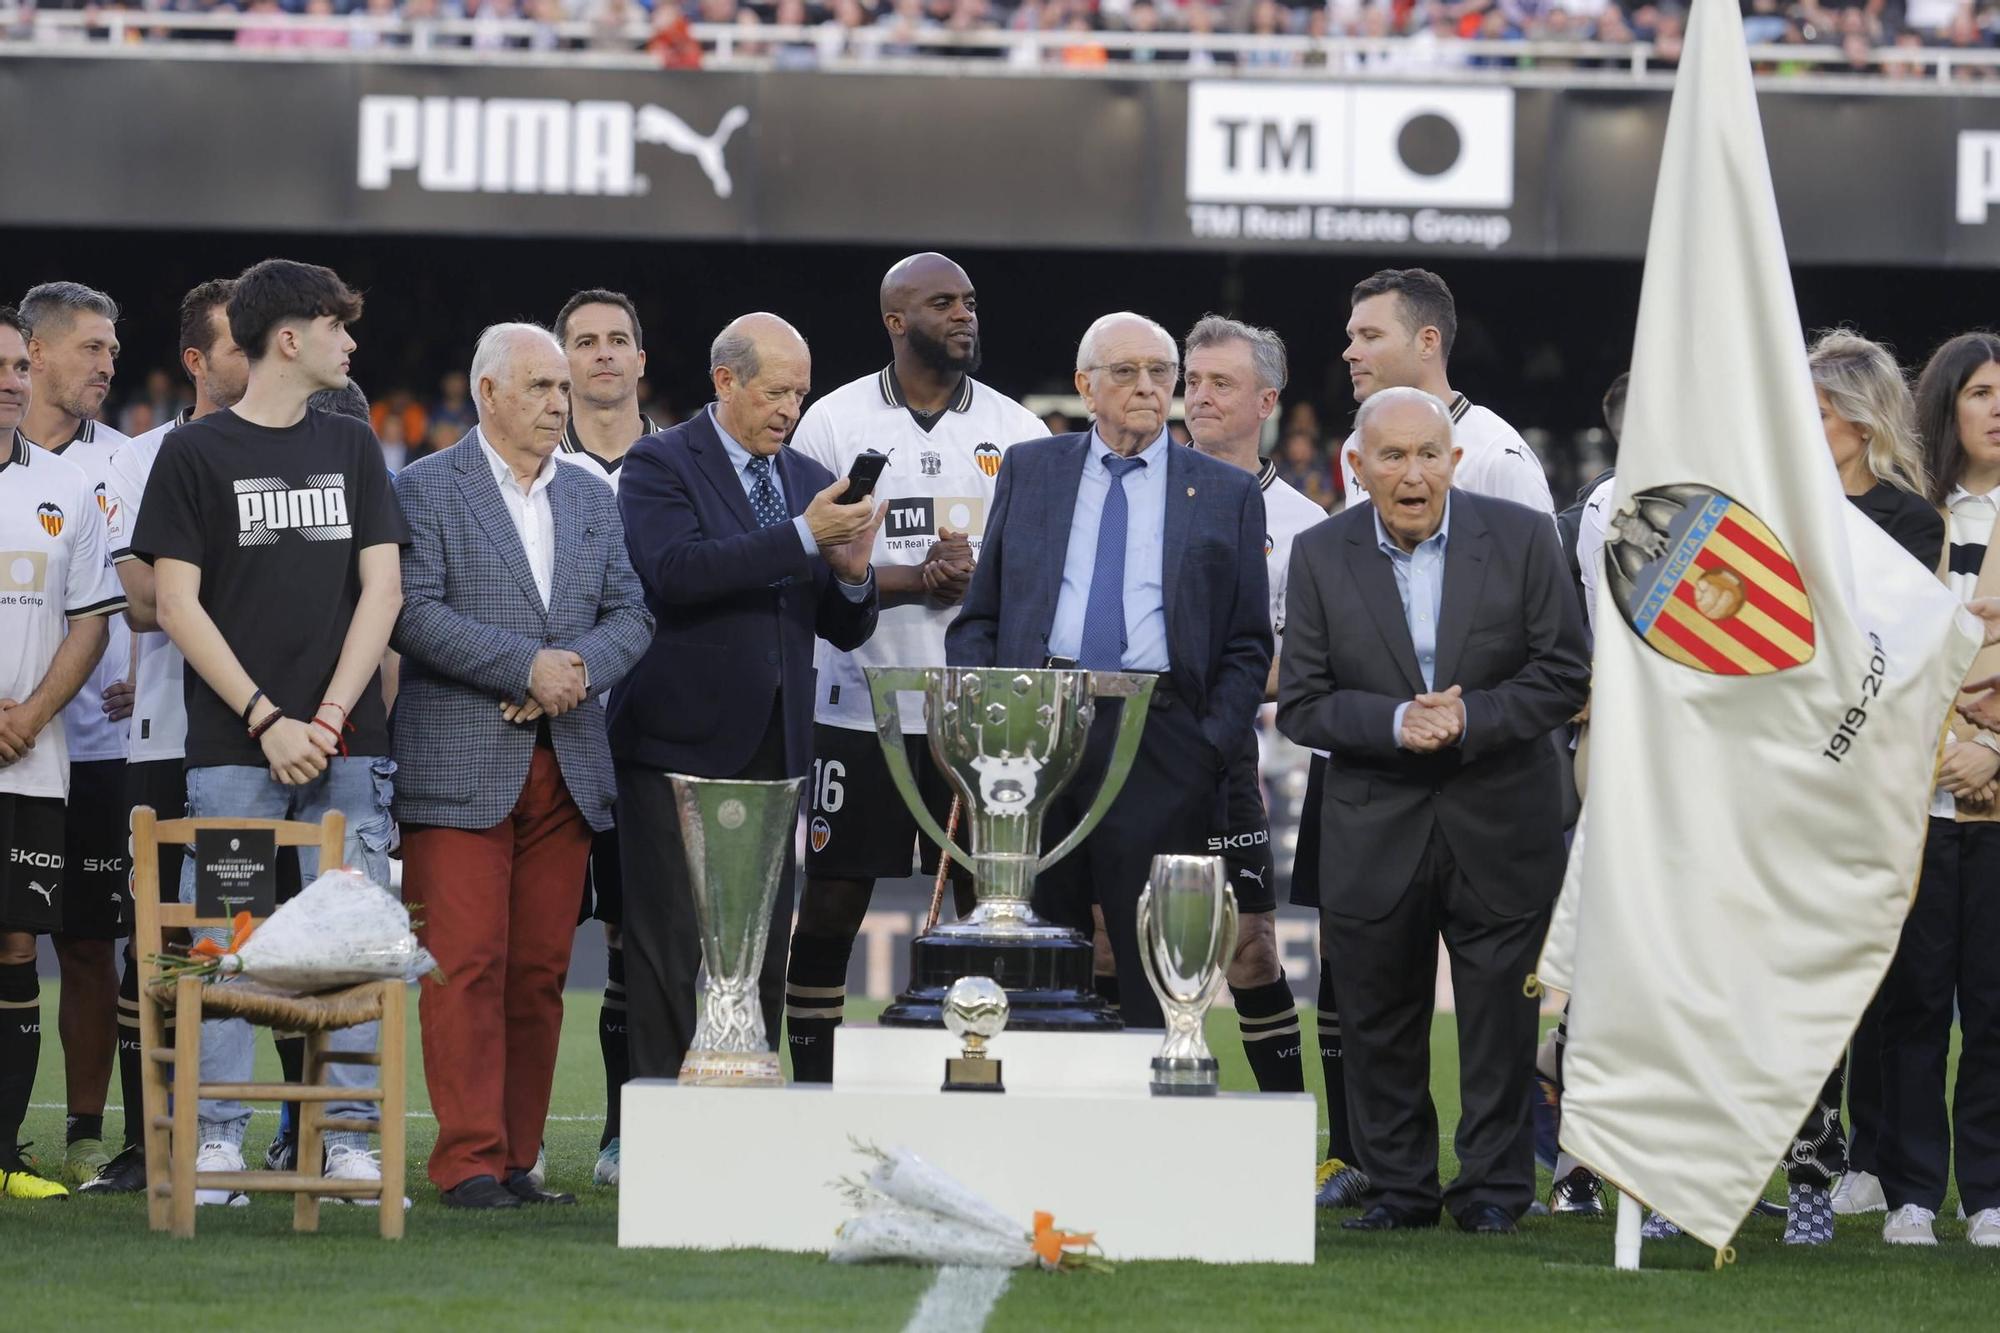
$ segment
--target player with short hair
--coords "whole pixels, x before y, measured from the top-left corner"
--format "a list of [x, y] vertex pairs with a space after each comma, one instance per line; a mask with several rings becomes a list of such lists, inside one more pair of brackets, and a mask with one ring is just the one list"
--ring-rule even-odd
[[[576, 292], [560, 309], [553, 330], [568, 359], [572, 378], [571, 415], [556, 457], [601, 476], [616, 493], [622, 462], [635, 443], [660, 429], [639, 407], [639, 387], [646, 365], [642, 328], [635, 303], [623, 293], [599, 287]], [[607, 950], [606, 984], [600, 1007], [599, 1042], [606, 1083], [606, 1116], [593, 1178], [597, 1184], [616, 1188], [621, 1174], [621, 1090], [630, 1068], [622, 934], [623, 900], [618, 835], [615, 827], [594, 835], [587, 875], [585, 914], [601, 921]], [[601, 696], [608, 707], [610, 690]]]
[[29, 1104], [40, 1053], [40, 1004], [35, 937], [71, 927], [65, 809], [71, 775], [63, 710], [96, 668], [108, 638], [108, 619], [125, 605], [107, 558], [108, 540], [93, 485], [80, 467], [31, 444], [19, 429], [31, 406], [30, 327], [14, 309], [0, 306], [0, 593], [0, 758], [0, 1201], [63, 1198], [69, 1191], [25, 1159], [18, 1135]]
[[[125, 789], [126, 719], [131, 715], [130, 634], [121, 617], [109, 617], [107, 646], [96, 668], [65, 709], [64, 722], [71, 769], [65, 823], [65, 921], [53, 939], [61, 980], [59, 1028], [64, 1055], [67, 1099], [65, 1182], [75, 1187], [95, 1177], [110, 1159], [102, 1144], [104, 1111], [117, 1039], [118, 985], [116, 941], [129, 932], [127, 845], [129, 813]], [[21, 431], [31, 442], [79, 467], [91, 484], [97, 523], [105, 519], [110, 458], [127, 438], [98, 421], [116, 366], [118, 305], [107, 295], [80, 283], [61, 281], [41, 284], [26, 292], [19, 310], [27, 325], [33, 399]]]
[[[154, 566], [135, 556], [130, 544], [153, 465], [167, 436], [183, 425], [233, 405], [244, 395], [249, 363], [228, 330], [227, 307], [235, 282], [223, 278], [207, 280], [187, 292], [179, 305], [179, 360], [194, 389], [194, 405], [119, 447], [110, 460], [106, 497], [112, 561], [126, 596], [135, 701], [127, 736], [126, 805], [149, 805], [165, 819], [184, 817], [187, 807], [184, 762], [188, 718], [183, 697], [184, 657], [157, 625]], [[125, 1111], [122, 1148], [96, 1176], [82, 1185], [78, 1194], [139, 1192], [145, 1184], [136, 958], [129, 942], [118, 997], [118, 1072]], [[183, 852], [177, 845], [160, 847], [160, 892], [177, 902]]]
[[[1012, 400], [972, 378], [981, 362], [978, 295], [962, 267], [939, 253], [919, 253], [897, 262], [882, 278], [878, 305], [894, 351], [889, 366], [833, 390], [804, 413], [790, 446], [842, 476], [865, 449], [888, 455], [874, 494], [889, 505], [873, 550], [882, 606], [874, 635], [850, 653], [819, 642], [806, 873], [786, 979], [786, 1032], [796, 1081], [831, 1082], [835, 1030], [842, 1020], [848, 962], [877, 878], [936, 872], [940, 850], [918, 835], [914, 818], [890, 779], [877, 736], [865, 668], [946, 665], [944, 635], [973, 572], [1004, 451], [1015, 442], [1048, 434], [1040, 420]], [[947, 823], [952, 791], [929, 754], [921, 712], [902, 714], [906, 745], [921, 793], [940, 824]]]
[[[1291, 548], [1295, 537], [1328, 517], [1321, 507], [1277, 476], [1276, 463], [1260, 456], [1260, 439], [1289, 379], [1285, 345], [1275, 332], [1211, 314], [1198, 321], [1185, 338], [1185, 418], [1194, 449], [1256, 474], [1263, 494], [1267, 530], [1265, 544], [1274, 650], [1266, 700], [1275, 699], [1278, 655], [1282, 647]], [[1230, 768], [1227, 831], [1209, 838], [1209, 850], [1224, 855], [1239, 911], [1240, 938], [1227, 975], [1246, 1055], [1263, 1092], [1304, 1092], [1302, 1041], [1296, 1004], [1280, 960], [1276, 938], [1275, 869], [1256, 747], [1245, 747]], [[1329, 1103], [1329, 1122], [1345, 1118], [1342, 1107]]]

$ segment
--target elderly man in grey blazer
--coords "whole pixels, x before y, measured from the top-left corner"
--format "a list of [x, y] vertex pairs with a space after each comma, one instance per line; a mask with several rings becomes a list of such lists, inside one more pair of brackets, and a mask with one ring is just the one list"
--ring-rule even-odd
[[422, 908], [424, 942], [451, 981], [423, 988], [420, 1009], [426, 1077], [440, 1130], [428, 1171], [447, 1205], [478, 1209], [575, 1201], [530, 1180], [546, 1120], [562, 1015], [561, 996], [593, 832], [611, 826], [614, 783], [603, 708], [584, 705], [627, 674], [651, 642], [654, 625], [628, 557], [615, 497], [603, 480], [554, 460], [567, 419], [570, 385], [567, 361], [551, 334], [535, 325], [502, 323], [482, 332], [469, 373], [480, 424], [457, 445], [403, 469], [394, 484], [414, 536], [404, 553], [405, 600], [392, 642], [405, 658], [393, 726], [407, 899]]

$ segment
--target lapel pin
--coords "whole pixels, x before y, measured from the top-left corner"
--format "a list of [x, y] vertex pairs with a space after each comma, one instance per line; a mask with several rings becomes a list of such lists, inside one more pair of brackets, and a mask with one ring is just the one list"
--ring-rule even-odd
[[1196, 490], [1193, 486], [1188, 487], [1186, 492], [1187, 496], [1191, 498], [1195, 496]]

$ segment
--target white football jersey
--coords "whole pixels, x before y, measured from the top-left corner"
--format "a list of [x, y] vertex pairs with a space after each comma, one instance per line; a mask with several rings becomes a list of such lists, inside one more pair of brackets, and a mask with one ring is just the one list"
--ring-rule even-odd
[[[107, 718], [102, 707], [105, 688], [128, 679], [131, 662], [131, 633], [122, 615], [110, 616], [108, 644], [98, 665], [63, 711], [70, 762], [125, 760], [127, 721]], [[108, 523], [110, 510], [109, 477], [111, 459], [130, 439], [100, 422], [84, 421], [71, 443], [48, 451], [79, 467], [89, 480], [100, 523]]]
[[[187, 726], [183, 687], [186, 660], [164, 632], [150, 631], [130, 635], [130, 651], [134, 660], [135, 704], [127, 734], [127, 757], [133, 763], [184, 759]], [[191, 418], [191, 411], [183, 411], [177, 417], [127, 442], [111, 457], [107, 483], [107, 517], [112, 561], [119, 563], [136, 558], [130, 548], [150, 472], [167, 435]]]
[[[1534, 452], [1510, 425], [1490, 410], [1474, 405], [1462, 394], [1455, 394], [1450, 404], [1454, 444], [1464, 451], [1453, 478], [1454, 488], [1516, 502], [1554, 516], [1555, 509], [1546, 474]], [[1348, 458], [1348, 450], [1360, 448], [1357, 432], [1349, 434], [1341, 449], [1340, 467], [1349, 506], [1369, 503], [1369, 498]]]
[[[790, 445], [838, 476], [845, 476], [859, 452], [871, 448], [889, 456], [874, 495], [889, 505], [872, 554], [877, 567], [921, 565], [936, 541], [939, 527], [965, 533], [975, 554], [980, 550], [1002, 456], [1012, 443], [1048, 435], [1044, 422], [1009, 398], [967, 377], [954, 401], [925, 428], [911, 412], [890, 367], [837, 388], [806, 410]], [[816, 721], [848, 729], [873, 730], [875, 723], [864, 668], [888, 666], [942, 666], [945, 662], [944, 635], [958, 608], [914, 601], [882, 606], [872, 638], [850, 654], [818, 641]], [[905, 733], [922, 734], [926, 727], [920, 710], [904, 707], [902, 715]]]
[[[556, 455], [558, 461], [580, 467], [586, 472], [603, 480], [617, 493], [625, 454], [609, 462], [584, 447], [577, 433], [573, 419], [566, 427]], [[660, 430], [651, 418], [641, 413], [641, 439]], [[608, 693], [599, 697], [608, 699]]]
[[1282, 651], [1289, 566], [1293, 543], [1297, 536], [1326, 519], [1328, 515], [1318, 504], [1278, 477], [1275, 464], [1267, 458], [1259, 471], [1259, 483], [1263, 493], [1267, 529], [1265, 544], [1275, 656]]
[[[15, 432], [0, 459], [0, 696], [24, 701], [42, 682], [74, 620], [118, 613], [125, 601], [108, 558], [106, 526], [94, 484], [82, 469], [58, 455], [40, 449]], [[0, 792], [67, 800], [70, 772], [67, 713], [54, 717], [22, 759], [0, 766]]]
[[1595, 606], [1598, 586], [1602, 576], [1602, 558], [1615, 482], [1615, 475], [1605, 475], [1590, 492], [1585, 501], [1578, 530], [1577, 555], [1585, 603], [1587, 623], [1593, 642], [1595, 637]]

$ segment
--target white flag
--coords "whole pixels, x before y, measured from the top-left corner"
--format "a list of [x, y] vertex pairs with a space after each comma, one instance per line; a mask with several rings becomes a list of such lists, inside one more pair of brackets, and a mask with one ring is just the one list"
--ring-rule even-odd
[[1541, 976], [1572, 994], [1561, 1137], [1568, 1151], [1708, 1244], [1725, 1247], [1762, 1192], [1887, 970], [1919, 872], [1938, 741], [1978, 633], [1941, 584], [1844, 498], [1818, 418], [1735, 0], [1696, 0], [1672, 103], [1652, 220], [1605, 573], [1599, 593], [1588, 802]]

